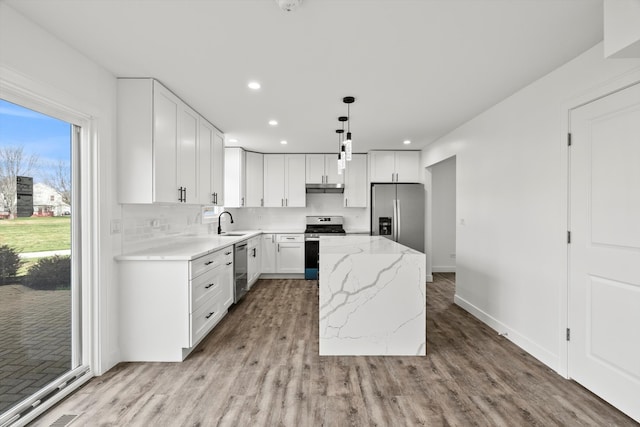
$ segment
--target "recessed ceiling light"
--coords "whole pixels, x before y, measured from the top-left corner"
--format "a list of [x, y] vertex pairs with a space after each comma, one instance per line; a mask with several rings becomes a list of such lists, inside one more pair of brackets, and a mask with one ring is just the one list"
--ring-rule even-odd
[[288, 142], [286, 140], [282, 140], [279, 142], [283, 145], [286, 145]]
[[228, 139], [228, 142], [231, 143], [237, 143], [238, 141], [238, 140], [234, 138], [232, 138]]
[[269, 120], [268, 124], [272, 126], [276, 126], [278, 125], [278, 121], [276, 120]]
[[252, 81], [248, 83], [248, 87], [251, 89], [256, 90], [260, 89], [261, 87], [260, 83], [255, 81]]
[[411, 144], [411, 141], [409, 140], [405, 140], [404, 139], [403, 144], [407, 145]]

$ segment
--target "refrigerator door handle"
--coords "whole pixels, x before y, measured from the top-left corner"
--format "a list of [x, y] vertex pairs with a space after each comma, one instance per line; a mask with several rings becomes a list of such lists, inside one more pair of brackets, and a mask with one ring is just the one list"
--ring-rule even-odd
[[397, 220], [398, 222], [397, 213], [397, 204], [398, 200], [397, 199], [393, 199], [393, 210], [392, 231], [392, 240], [397, 242], [398, 235], [397, 232]]
[[399, 242], [399, 240], [401, 232], [401, 214], [400, 203], [400, 199], [397, 199], [396, 202], [396, 242]]

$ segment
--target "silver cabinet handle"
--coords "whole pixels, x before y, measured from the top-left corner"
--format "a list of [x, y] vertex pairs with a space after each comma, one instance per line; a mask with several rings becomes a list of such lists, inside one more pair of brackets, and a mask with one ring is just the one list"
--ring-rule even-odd
[[280, 245], [278, 242], [277, 247], [277, 251], [278, 253], [280, 249]]
[[203, 264], [206, 266], [207, 266], [213, 263], [215, 261], [208, 261]]
[[245, 199], [243, 196], [241, 199], [241, 206], [244, 206], [245, 204]]
[[348, 207], [348, 198], [345, 198], [345, 207]]
[[281, 199], [281, 206], [284, 206], [284, 199]]
[[285, 198], [285, 206], [288, 206], [288, 200], [289, 199]]
[[227, 262], [226, 265], [228, 266], [232, 264], [232, 262]]
[[214, 314], [216, 313], [214, 312], [210, 312], [209, 314], [204, 317], [207, 319], [208, 319]]
[[224, 255], [229, 255], [233, 252], [229, 251], [224, 253], [226, 254]]
[[207, 285], [206, 284], [205, 289], [208, 289], [215, 285], [214, 283], [211, 283]]
[[264, 206], [264, 199], [263, 198], [259, 199], [261, 200], [260, 205], [263, 206]]

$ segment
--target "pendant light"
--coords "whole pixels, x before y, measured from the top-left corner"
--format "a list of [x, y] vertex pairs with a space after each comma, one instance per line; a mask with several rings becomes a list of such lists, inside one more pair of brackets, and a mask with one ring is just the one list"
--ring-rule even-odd
[[344, 133], [344, 129], [337, 129], [336, 132], [338, 135], [338, 139], [339, 145], [338, 143], [339, 151], [338, 149], [337, 168], [337, 174], [342, 175], [344, 167], [343, 163], [342, 138], [342, 134]]
[[345, 153], [346, 161], [352, 161], [352, 134], [350, 131], [350, 104], [355, 103], [355, 98], [351, 96], [343, 97], [343, 102], [347, 104], [348, 112], [347, 116], [348, 124], [346, 139], [344, 143], [345, 149]]

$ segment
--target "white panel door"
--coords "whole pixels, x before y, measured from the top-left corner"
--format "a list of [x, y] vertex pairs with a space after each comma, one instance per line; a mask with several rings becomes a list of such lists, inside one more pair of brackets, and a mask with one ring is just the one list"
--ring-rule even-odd
[[179, 203], [177, 165], [178, 113], [181, 103], [178, 98], [155, 81], [154, 86], [153, 111], [153, 160], [154, 164], [153, 171], [153, 184], [154, 202], [166, 202]]
[[[344, 184], [344, 174], [339, 174], [337, 164], [337, 154], [325, 154], [324, 156], [325, 174], [326, 178], [324, 182], [334, 184]], [[356, 157], [355, 153], [353, 156]]]
[[570, 217], [571, 243], [569, 247], [569, 322], [570, 332], [568, 369], [570, 377], [640, 422], [640, 84], [577, 108], [571, 114], [572, 144], [570, 150]]
[[395, 182], [395, 152], [391, 151], [373, 151], [369, 153], [370, 161], [370, 182]]
[[287, 154], [285, 157], [285, 207], [306, 207], [306, 195], [305, 176], [306, 162], [304, 154]]
[[[263, 159], [264, 161], [264, 207], [284, 207], [285, 191], [285, 155], [281, 154], [265, 154]], [[304, 184], [304, 176], [303, 178], [303, 186]]]
[[306, 154], [306, 183], [311, 184], [321, 184], [325, 182], [325, 162], [323, 154]]
[[245, 181], [245, 198], [246, 196], [245, 205], [247, 207], [261, 207], [263, 202], [263, 197], [264, 185], [263, 183], [264, 177], [263, 154], [247, 151], [245, 155], [246, 156]]
[[212, 126], [200, 117], [199, 123], [198, 144], [198, 193], [199, 203], [205, 205], [214, 203], [214, 199], [212, 187], [213, 145], [213, 140], [214, 130]]
[[368, 189], [367, 184], [367, 179], [366, 154], [354, 154], [351, 162], [348, 162], [345, 172], [345, 174], [344, 207], [367, 207], [367, 193]]
[[183, 203], [199, 203], [199, 196], [197, 192], [197, 149], [196, 144], [199, 118], [196, 112], [184, 104], [180, 104], [179, 136], [178, 143], [178, 187], [184, 188], [182, 199]]
[[399, 151], [395, 153], [395, 162], [396, 182], [413, 183], [420, 183], [420, 152], [416, 151]]
[[224, 135], [220, 132], [214, 129], [213, 152], [212, 179], [211, 189], [215, 197], [214, 204], [218, 206], [224, 206]]

